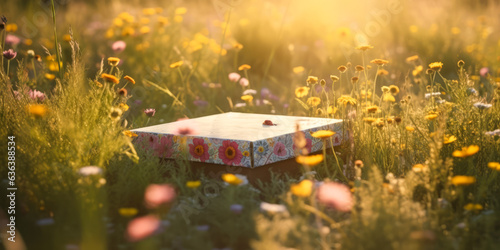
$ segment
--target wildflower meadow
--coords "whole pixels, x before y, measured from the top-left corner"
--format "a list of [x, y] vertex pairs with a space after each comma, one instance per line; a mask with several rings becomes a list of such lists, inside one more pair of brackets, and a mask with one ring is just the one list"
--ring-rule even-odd
[[[441, 1], [369, 0], [275, 0], [140, 0], [5, 0], [0, 5], [0, 155], [0, 249], [274, 249], [500, 249], [500, 32], [500, 2], [492, 0], [445, 0]], [[285, 142], [240, 128], [244, 120], [224, 121], [224, 132], [247, 138], [261, 137], [266, 139], [252, 144], [195, 137], [202, 132], [219, 131], [218, 125], [199, 126], [191, 120], [229, 112], [298, 117], [336, 122], [338, 130], [323, 129], [307, 132], [301, 126], [267, 118], [257, 125], [276, 130], [284, 126], [296, 126]], [[164, 124], [178, 124], [169, 135], [159, 136], [141, 135], [137, 129]], [[267, 165], [271, 158], [279, 163]]]

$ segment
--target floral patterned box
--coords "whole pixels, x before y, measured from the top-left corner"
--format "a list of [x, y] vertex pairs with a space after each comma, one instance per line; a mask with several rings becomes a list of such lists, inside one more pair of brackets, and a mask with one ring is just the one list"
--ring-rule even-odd
[[[132, 131], [139, 135], [134, 140], [135, 146], [148, 150], [152, 150], [154, 155], [164, 158], [177, 158], [186, 155], [190, 161], [204, 162], [253, 168], [295, 157], [295, 146], [293, 140], [297, 122], [305, 135], [307, 143], [306, 147], [310, 153], [322, 150], [322, 140], [314, 138], [309, 133], [319, 130], [328, 129], [336, 132], [333, 138], [334, 146], [340, 145], [342, 138], [342, 121], [337, 119], [255, 114], [230, 112], [214, 115], [136, 129]], [[183, 131], [191, 131], [190, 135], [182, 136], [177, 134]], [[264, 120], [269, 120], [276, 125], [263, 125]]]

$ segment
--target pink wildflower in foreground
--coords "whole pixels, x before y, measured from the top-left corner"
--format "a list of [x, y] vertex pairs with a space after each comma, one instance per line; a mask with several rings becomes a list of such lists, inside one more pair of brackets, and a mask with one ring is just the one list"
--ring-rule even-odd
[[346, 185], [333, 182], [325, 183], [318, 188], [317, 196], [320, 203], [338, 210], [343, 212], [347, 212], [351, 210], [353, 203], [352, 195], [349, 189]]
[[151, 235], [157, 231], [159, 229], [160, 225], [160, 221], [157, 217], [152, 215], [147, 215], [149, 216], [140, 217], [133, 220], [128, 224], [127, 229], [127, 233], [129, 241], [135, 242], [143, 239]]
[[230, 73], [228, 76], [228, 77], [231, 82], [236, 82], [234, 83], [238, 82], [238, 80], [242, 77], [237, 73], [233, 72], [234, 73]]
[[169, 203], [173, 201], [176, 197], [176, 193], [174, 187], [168, 184], [152, 184], [147, 187], [147, 188], [145, 192], [145, 199], [146, 205], [150, 208], [155, 208], [161, 205]]
[[123, 41], [120, 40], [115, 42], [112, 45], [112, 50], [117, 53], [119, 53], [125, 50], [126, 46], [126, 43]]

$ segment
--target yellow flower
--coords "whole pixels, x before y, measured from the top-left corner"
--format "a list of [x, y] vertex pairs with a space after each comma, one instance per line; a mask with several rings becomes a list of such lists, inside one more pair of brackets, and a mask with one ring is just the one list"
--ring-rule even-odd
[[435, 119], [439, 116], [436, 114], [429, 114], [424, 117], [424, 118], [430, 121]]
[[48, 63], [48, 67], [50, 71], [56, 72], [60, 71], [59, 70], [62, 66], [62, 61], [59, 65], [61, 66], [60, 67], [56, 66], [59, 64], [57, 62], [53, 61], [49, 61]]
[[384, 75], [388, 75], [390, 73], [388, 71], [384, 69], [381, 69], [377, 71], [377, 75], [384, 76]]
[[452, 184], [456, 186], [464, 186], [473, 184], [476, 182], [476, 178], [472, 176], [467, 176], [457, 175], [459, 176], [454, 176], [451, 180]]
[[338, 76], [334, 75], [330, 75], [330, 79], [335, 83], [336, 82], [340, 79]]
[[183, 65], [184, 63], [182, 60], [180, 61], [178, 61], [171, 64], [170, 65], [169, 67], [173, 69], [177, 68]]
[[452, 27], [451, 29], [451, 33], [454, 35], [456, 35], [460, 34], [461, 30], [457, 27]]
[[108, 74], [104, 73], [102, 75], [101, 73], [101, 78], [105, 80], [106, 81], [111, 82], [116, 84], [120, 83], [119, 82], [118, 78], [113, 75]]
[[495, 170], [500, 171], [500, 163], [498, 162], [490, 162], [486, 165], [493, 170]]
[[243, 95], [242, 97], [241, 95], [241, 100], [248, 102], [251, 102], [253, 100], [253, 96], [251, 95]]
[[318, 81], [318, 77], [312, 76], [308, 76], [307, 81], [306, 79], [307, 84], [313, 85], [317, 83]]
[[175, 9], [175, 15], [182, 15], [186, 13], [187, 13], [187, 8], [183, 7], [179, 7]]
[[363, 45], [356, 47], [357, 50], [361, 50], [364, 51], [374, 48], [373, 46], [369, 45]]
[[387, 94], [387, 93], [383, 95], [383, 101], [388, 102], [394, 102], [396, 101], [393, 95], [389, 94]]
[[369, 105], [366, 109], [367, 113], [375, 113], [379, 112], [379, 110], [378, 106], [374, 105], [370, 106]]
[[355, 68], [356, 72], [360, 72], [364, 71], [364, 67], [360, 65], [359, 65], [355, 66]]
[[302, 73], [305, 69], [303, 66], [298, 66], [293, 68], [293, 72], [296, 74]]
[[129, 130], [124, 130], [122, 133], [126, 136], [132, 138], [139, 136], [135, 133]]
[[476, 154], [479, 150], [480, 149], [479, 146], [475, 145], [471, 145], [467, 147], [464, 147], [460, 150], [455, 150], [452, 154], [452, 156], [460, 158], [464, 158]]
[[309, 99], [308, 97], [307, 104], [310, 106], [314, 107], [318, 106], [321, 102], [321, 99], [317, 97], [310, 97]]
[[381, 88], [384, 94], [385, 93], [386, 93], [390, 91], [390, 88], [387, 86], [382, 86]]
[[174, 16], [174, 19], [173, 19], [175, 23], [181, 23], [183, 21], [183, 17], [179, 15]]
[[33, 104], [28, 106], [28, 110], [30, 114], [37, 118], [40, 118], [45, 116], [47, 112], [47, 108], [46, 105], [40, 104]]
[[416, 67], [415, 68], [412, 72], [413, 77], [414, 76], [417, 76], [419, 74], [423, 71], [423, 67], [424, 66], [420, 65]]
[[363, 121], [368, 124], [371, 124], [377, 121], [377, 119], [375, 118], [369, 117], [365, 117], [367, 118], [363, 118]]
[[186, 183], [186, 187], [190, 188], [195, 189], [201, 185], [201, 181], [199, 180], [195, 181], [187, 181]]
[[119, 214], [124, 217], [131, 217], [135, 216], [138, 212], [139, 211], [135, 208], [120, 208], [119, 210]]
[[410, 132], [412, 132], [416, 129], [414, 127], [410, 126], [406, 126], [405, 129]]
[[15, 32], [19, 29], [18, 28], [17, 24], [13, 23], [11, 24], [9, 24], [5, 25], [5, 30], [8, 32]]
[[54, 80], [56, 76], [54, 75], [55, 74], [45, 73], [44, 77], [49, 80]]
[[156, 14], [156, 10], [153, 8], [144, 8], [142, 11], [144, 15], [149, 16], [155, 15]]
[[400, 91], [398, 87], [394, 85], [391, 85], [389, 86], [391, 94], [393, 95], [397, 95], [399, 92]]
[[307, 87], [298, 87], [300, 88], [296, 88], [295, 93], [295, 94], [297, 98], [301, 98], [308, 95], [309, 91], [309, 88]]
[[71, 35], [70, 34], [67, 34], [63, 35], [63, 40], [67, 42], [70, 42], [71, 40]]
[[350, 104], [348, 105], [356, 106], [357, 104], [357, 100], [349, 96], [345, 95], [344, 95], [337, 99], [338, 104], [343, 104], [344, 106]]
[[290, 190], [295, 196], [302, 197], [308, 197], [311, 195], [313, 186], [313, 182], [310, 180], [304, 180], [300, 182], [301, 183], [291, 185]]
[[421, 172], [427, 169], [427, 166], [426, 166], [422, 164], [417, 164], [413, 166], [412, 169], [415, 172]]
[[251, 66], [247, 64], [244, 64], [238, 67], [239, 72], [240, 71], [245, 70], [247, 70], [251, 69]]
[[479, 204], [477, 204], [469, 203], [464, 206], [464, 208], [465, 210], [470, 211], [478, 211], [483, 210], [483, 206]]
[[122, 31], [122, 36], [132, 36], [136, 33], [135, 32], [134, 28], [130, 27], [125, 27]]
[[448, 144], [452, 143], [458, 139], [453, 135], [445, 135], [444, 138], [444, 142], [442, 143], [447, 144]]
[[344, 73], [347, 69], [347, 67], [343, 65], [342, 65], [338, 67], [338, 70], [341, 72], [339, 73]]
[[234, 185], [236, 186], [241, 184], [244, 181], [240, 179], [236, 176], [236, 175], [228, 173], [224, 174], [222, 176], [223, 181], [229, 184]]
[[415, 56], [411, 56], [406, 58], [406, 62], [411, 62], [415, 61], [419, 59], [419, 56], [417, 55], [413, 55]]
[[327, 109], [327, 113], [330, 114], [334, 114], [336, 113], [338, 109], [335, 107], [332, 106], [334, 105], [330, 105]]
[[442, 69], [443, 63], [441, 62], [434, 62], [429, 64], [429, 68], [435, 71], [438, 71]]
[[334, 132], [329, 130], [318, 130], [318, 131], [311, 133], [311, 136], [315, 138], [323, 139], [327, 139], [337, 133]]
[[127, 75], [123, 78], [126, 80], [132, 83], [133, 84], [135, 84], [136, 83], [134, 79], [131, 77]]
[[323, 161], [324, 157], [322, 154], [318, 154], [314, 155], [304, 156], [301, 155], [296, 157], [296, 162], [300, 164], [309, 166], [313, 166], [317, 165]]
[[375, 64], [376, 64], [380, 66], [382, 66], [389, 63], [389, 61], [382, 59], [375, 59], [369, 62]]
[[142, 34], [146, 34], [150, 33], [151, 30], [150, 27], [146, 26], [142, 26], [139, 30], [140, 33]]
[[115, 67], [119, 64], [120, 60], [119, 58], [115, 57], [109, 57], [108, 60], [109, 65]]
[[112, 107], [109, 116], [113, 121], [117, 121], [120, 120], [121, 116], [123, 113], [123, 111], [122, 110], [118, 108]]

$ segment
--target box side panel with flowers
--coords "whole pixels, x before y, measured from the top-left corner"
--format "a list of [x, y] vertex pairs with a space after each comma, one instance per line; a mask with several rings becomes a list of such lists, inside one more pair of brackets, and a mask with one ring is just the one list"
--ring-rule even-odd
[[[288, 159], [295, 157], [297, 154], [297, 148], [293, 140], [294, 134], [285, 134], [287, 135], [278, 136], [254, 142], [253, 147], [254, 167], [258, 167]], [[331, 130], [336, 132], [331, 138], [334, 147], [341, 144], [342, 140], [342, 123], [336, 123], [319, 127], [302, 132], [304, 135], [306, 141], [305, 150], [309, 153], [316, 152], [322, 150], [323, 144], [323, 140], [311, 136], [311, 133], [320, 130]], [[328, 147], [331, 145], [329, 137], [326, 142]]]
[[246, 141], [231, 140], [227, 140], [203, 137], [181, 136], [169, 134], [150, 133], [142, 132], [137, 132], [138, 136], [134, 139], [133, 143], [139, 148], [150, 152], [155, 156], [162, 158], [179, 158], [186, 154], [188, 161], [212, 163], [219, 164], [246, 167], [251, 167], [250, 142]]

